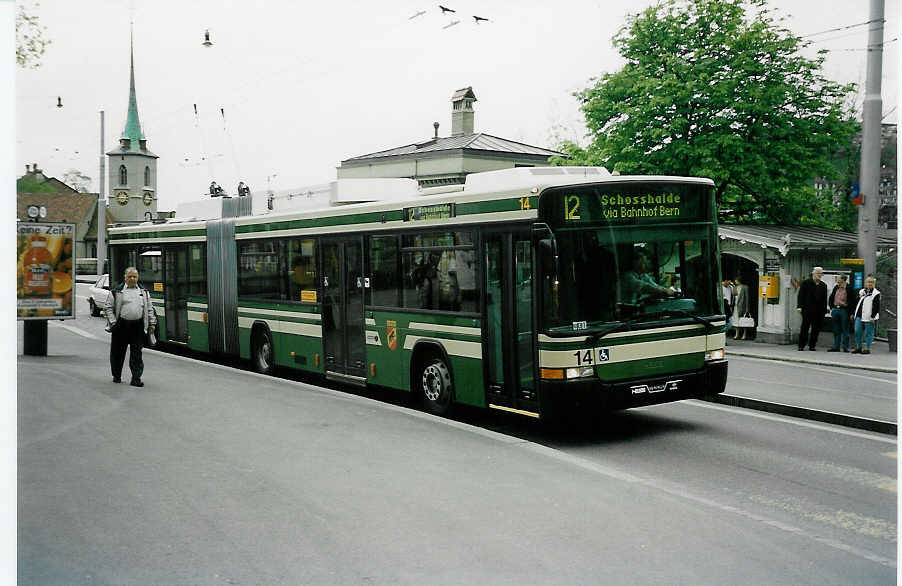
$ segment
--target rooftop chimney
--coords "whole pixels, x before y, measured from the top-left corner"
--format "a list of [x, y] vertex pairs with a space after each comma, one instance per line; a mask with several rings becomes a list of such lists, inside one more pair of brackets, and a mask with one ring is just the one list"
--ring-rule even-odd
[[434, 131], [434, 139], [438, 139], [439, 138], [438, 131], [440, 125], [439, 122], [435, 122], [433, 123]]
[[474, 133], [474, 119], [473, 102], [477, 101], [471, 86], [457, 90], [452, 97], [452, 127], [451, 136], [458, 136]]

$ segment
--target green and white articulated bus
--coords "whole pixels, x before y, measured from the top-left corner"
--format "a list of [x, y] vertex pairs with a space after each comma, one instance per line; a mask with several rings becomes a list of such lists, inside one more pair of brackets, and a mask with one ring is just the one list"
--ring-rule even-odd
[[421, 396], [428, 411], [443, 413], [458, 403], [540, 418], [571, 409], [619, 409], [721, 393], [726, 385], [727, 366], [713, 182], [701, 178], [613, 175], [599, 167], [536, 167], [468, 174], [465, 185], [421, 189], [410, 179], [342, 179], [314, 189], [202, 201], [180, 207], [174, 219], [110, 229], [109, 243], [112, 274], [119, 279], [127, 265], [139, 268], [142, 284], [150, 290], [159, 318], [159, 340], [203, 353], [242, 357], [264, 374], [282, 366], [349, 383], [401, 389]]

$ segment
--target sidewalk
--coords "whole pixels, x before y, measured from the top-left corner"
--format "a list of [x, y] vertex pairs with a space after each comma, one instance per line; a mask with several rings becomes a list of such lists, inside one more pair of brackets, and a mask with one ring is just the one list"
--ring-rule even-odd
[[[809, 385], [779, 385], [741, 384], [737, 387], [729, 385], [725, 393], [707, 398], [713, 402], [887, 434], [897, 435], [897, 403], [894, 379], [883, 376], [880, 391], [860, 392], [856, 394], [840, 393], [813, 382]], [[890, 352], [887, 342], [874, 342], [869, 355], [826, 351], [832, 344], [832, 334], [827, 342], [822, 336], [818, 342], [826, 342], [823, 346], [819, 345], [814, 352], [807, 350], [799, 351], [796, 345], [782, 345], [727, 339], [727, 358], [742, 357], [772, 361], [790, 366], [794, 363], [861, 371], [850, 376], [881, 377], [875, 373], [897, 374], [898, 353]], [[730, 376], [741, 375], [731, 365]]]
[[807, 350], [799, 351], [795, 344], [785, 345], [770, 344], [753, 341], [727, 339], [727, 357], [740, 356], [801, 363], [893, 373], [897, 373], [898, 353], [890, 352], [887, 342], [875, 341], [871, 348], [871, 354], [864, 355], [840, 352], [827, 352], [832, 344], [833, 337], [822, 334], [819, 338], [819, 343], [815, 352]]

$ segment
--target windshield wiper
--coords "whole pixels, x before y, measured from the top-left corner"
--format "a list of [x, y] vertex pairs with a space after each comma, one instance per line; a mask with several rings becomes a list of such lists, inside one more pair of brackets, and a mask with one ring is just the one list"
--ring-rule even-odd
[[667, 309], [656, 313], [660, 314], [661, 316], [674, 314], [689, 317], [705, 326], [705, 334], [707, 335], [710, 330], [713, 326], [712, 322], [695, 313], [679, 309]]

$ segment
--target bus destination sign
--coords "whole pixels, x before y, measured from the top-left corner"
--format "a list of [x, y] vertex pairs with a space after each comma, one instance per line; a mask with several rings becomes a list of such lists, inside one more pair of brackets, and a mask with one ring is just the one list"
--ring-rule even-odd
[[601, 194], [599, 200], [600, 210], [604, 218], [610, 221], [619, 219], [648, 218], [679, 219], [681, 214], [681, 195], [677, 193], [660, 193], [656, 194], [629, 195], [615, 194]]
[[405, 222], [410, 221], [439, 220], [452, 218], [456, 216], [455, 203], [443, 203], [424, 206], [405, 208], [403, 218]]
[[692, 184], [653, 183], [635, 183], [590, 188], [580, 187], [556, 190], [543, 197], [540, 203], [541, 215], [556, 225], [597, 224], [628, 225], [692, 221], [703, 218], [711, 195], [711, 186]]

